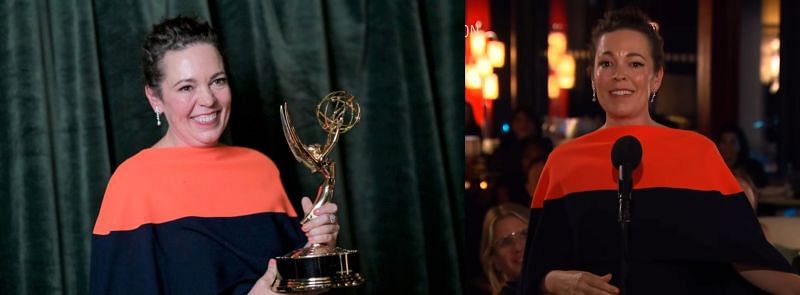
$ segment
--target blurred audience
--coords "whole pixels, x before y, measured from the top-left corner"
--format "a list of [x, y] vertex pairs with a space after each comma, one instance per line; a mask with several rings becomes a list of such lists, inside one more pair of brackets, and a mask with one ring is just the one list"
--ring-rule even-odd
[[496, 185], [495, 189], [498, 202], [514, 202], [528, 207], [530, 203], [530, 195], [526, 192], [527, 172], [527, 167], [534, 158], [548, 153], [552, 148], [552, 144], [541, 136], [541, 126], [538, 118], [534, 117], [530, 111], [524, 108], [514, 110], [512, 117], [510, 132], [500, 137], [500, 145], [490, 158], [489, 168], [496, 176]]
[[748, 140], [739, 126], [731, 125], [722, 128], [719, 133], [717, 144], [719, 151], [725, 162], [732, 171], [739, 169], [744, 171], [752, 180], [756, 188], [762, 188], [766, 186], [768, 181], [763, 165], [750, 157], [750, 150]]
[[482, 230], [480, 261], [489, 284], [491, 294], [516, 294], [516, 286], [521, 272], [525, 246], [527, 238], [528, 221], [530, 210], [526, 207], [512, 203], [504, 203], [488, 210], [484, 219]]

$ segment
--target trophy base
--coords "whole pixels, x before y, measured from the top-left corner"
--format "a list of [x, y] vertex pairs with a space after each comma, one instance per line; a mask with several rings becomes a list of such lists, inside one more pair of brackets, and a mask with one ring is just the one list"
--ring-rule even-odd
[[366, 280], [358, 271], [359, 262], [357, 250], [350, 250], [339, 248], [330, 248], [319, 245], [313, 245], [309, 247], [298, 249], [284, 256], [276, 257], [278, 274], [280, 278], [275, 290], [282, 293], [291, 292], [303, 292], [335, 288], [352, 287], [360, 285]]

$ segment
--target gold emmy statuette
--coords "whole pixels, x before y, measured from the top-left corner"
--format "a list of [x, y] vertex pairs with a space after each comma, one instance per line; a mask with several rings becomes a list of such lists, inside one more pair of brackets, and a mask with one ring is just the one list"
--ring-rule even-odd
[[[312, 173], [320, 173], [324, 179], [319, 186], [312, 210], [301, 220], [302, 225], [317, 217], [313, 212], [333, 199], [335, 180], [335, 163], [327, 157], [339, 139], [340, 135], [348, 131], [360, 121], [360, 107], [353, 96], [343, 91], [336, 91], [325, 96], [316, 107], [316, 117], [319, 124], [328, 134], [324, 145], [316, 144], [306, 145], [302, 143], [296, 133], [289, 114], [287, 104], [281, 105], [280, 112], [284, 134], [290, 148], [296, 159], [310, 169]], [[310, 246], [295, 250], [284, 256], [276, 257], [279, 276], [279, 281], [274, 290], [281, 292], [299, 292], [357, 286], [366, 281], [359, 271], [358, 250], [349, 250], [321, 244], [314, 244]]]

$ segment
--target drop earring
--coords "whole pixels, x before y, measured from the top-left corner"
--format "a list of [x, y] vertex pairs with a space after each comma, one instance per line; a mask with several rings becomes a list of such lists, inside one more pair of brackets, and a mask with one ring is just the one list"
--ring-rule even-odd
[[650, 103], [653, 103], [656, 95], [656, 91], [653, 91], [651, 92]]
[[596, 91], [593, 87], [592, 94], [592, 102], [596, 102], [597, 101], [596, 92]]
[[157, 126], [161, 126], [161, 122], [160, 117], [161, 111], [159, 107], [156, 107], [155, 110], [156, 118], [157, 122]]

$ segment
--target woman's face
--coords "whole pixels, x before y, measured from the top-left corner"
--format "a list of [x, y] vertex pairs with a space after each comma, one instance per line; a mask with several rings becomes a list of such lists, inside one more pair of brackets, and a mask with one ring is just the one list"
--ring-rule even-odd
[[535, 161], [531, 166], [528, 171], [527, 179], [526, 188], [531, 197], [532, 197], [535, 191], [540, 177], [544, 167], [545, 163], [544, 161]]
[[494, 223], [494, 235], [492, 260], [494, 265], [504, 276], [508, 280], [515, 280], [520, 276], [524, 254], [528, 226], [523, 221], [516, 217], [510, 216], [506, 216]]
[[230, 113], [231, 95], [222, 59], [218, 50], [212, 45], [205, 43], [198, 43], [183, 49], [168, 51], [164, 56], [159, 65], [160, 69], [163, 73], [163, 79], [160, 83], [161, 91], [160, 95], [153, 89], [146, 86], [145, 90], [152, 107], [158, 107], [164, 114], [169, 126], [167, 133], [161, 142], [167, 146], [182, 146], [203, 147], [216, 145], [226, 126]]
[[647, 36], [637, 31], [626, 29], [621, 29], [601, 35], [598, 43], [592, 77], [592, 83], [601, 106], [605, 112], [608, 123], [627, 124], [647, 123], [651, 121], [648, 108], [651, 93], [659, 89], [663, 75], [663, 69], [654, 70], [655, 66]]
[[721, 155], [728, 166], [734, 166], [736, 163], [740, 149], [739, 141], [736, 134], [732, 132], [726, 132], [721, 134], [718, 144], [718, 148]]
[[512, 119], [511, 126], [512, 131], [516, 137], [516, 138], [521, 140], [528, 138], [534, 134], [535, 130], [535, 124], [525, 113], [517, 112]]

